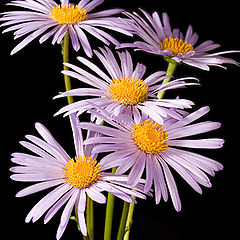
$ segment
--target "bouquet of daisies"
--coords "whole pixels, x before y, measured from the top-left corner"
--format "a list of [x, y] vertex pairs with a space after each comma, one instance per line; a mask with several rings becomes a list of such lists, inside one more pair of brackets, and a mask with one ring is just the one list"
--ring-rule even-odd
[[[112, 239], [112, 222], [115, 196], [123, 200], [123, 209], [116, 240], [130, 240], [130, 232], [135, 203], [147, 198], [154, 198], [157, 205], [162, 201], [171, 200], [176, 211], [182, 210], [177, 185], [171, 171], [176, 171], [196, 192], [202, 193], [201, 186], [212, 187], [208, 175], [214, 176], [215, 172], [223, 169], [222, 164], [191, 149], [217, 149], [223, 146], [224, 140], [220, 138], [199, 137], [194, 135], [203, 134], [220, 128], [221, 124], [217, 122], [200, 120], [211, 110], [207, 105], [192, 112], [193, 101], [179, 97], [172, 99], [165, 98], [165, 91], [199, 85], [199, 80], [195, 77], [174, 78], [176, 67], [189, 66], [208, 71], [211, 65], [225, 68], [224, 64], [240, 64], [224, 55], [239, 51], [210, 52], [220, 46], [210, 40], [198, 44], [198, 35], [190, 25], [185, 34], [176, 28], [172, 28], [168, 15], [164, 13], [160, 16], [158, 12], [149, 13], [142, 9], [132, 13], [120, 9], [94, 10], [105, 0], [82, 0], [77, 3], [72, 3], [67, 0], [15, 0], [6, 4], [14, 9], [1, 13], [1, 26], [4, 33], [13, 31], [15, 40], [21, 39], [13, 49], [11, 55], [21, 50], [38, 38], [40, 43], [51, 40], [53, 44], [61, 44], [63, 59], [63, 75], [66, 88], [64, 92], [56, 93], [54, 99], [66, 98], [67, 102], [55, 115], [63, 116], [70, 122], [75, 150], [69, 155], [45, 126], [38, 122], [34, 125], [38, 135], [26, 135], [26, 140], [19, 143], [29, 151], [12, 153], [12, 162], [17, 164], [11, 168], [11, 179], [22, 182], [36, 182], [16, 193], [18, 198], [48, 189], [49, 193], [36, 203], [26, 217], [26, 222], [36, 221], [44, 215], [45, 224], [63, 207], [56, 238], [60, 239], [70, 219], [75, 220], [84, 240], [94, 240], [94, 203], [106, 204], [104, 240]], [[153, 73], [147, 74], [147, 66], [136, 61], [130, 49], [161, 56], [168, 64], [168, 69], [158, 69]], [[115, 32], [134, 38], [133, 42], [120, 42], [114, 36]], [[106, 46], [93, 49], [89, 35]], [[69, 58], [69, 50], [74, 50], [78, 61], [77, 65], [72, 64]], [[80, 87], [72, 89], [70, 81], [75, 81]], [[82, 88], [82, 83], [88, 86]]]

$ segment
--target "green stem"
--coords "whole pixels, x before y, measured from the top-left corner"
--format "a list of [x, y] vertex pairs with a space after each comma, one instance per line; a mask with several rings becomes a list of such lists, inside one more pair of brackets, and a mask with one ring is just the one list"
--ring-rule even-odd
[[125, 229], [128, 213], [130, 204], [129, 203], [124, 201], [123, 210], [122, 209], [122, 214], [119, 227], [117, 238], [117, 240], [123, 240], [123, 237], [126, 231], [126, 227]]
[[[68, 30], [64, 37], [62, 48], [63, 60], [64, 63], [68, 63], [69, 61], [69, 32]], [[71, 81], [69, 76], [68, 75], [64, 75], [64, 77], [65, 87], [66, 91], [71, 90]], [[68, 103], [69, 104], [73, 103], [73, 97], [69, 96], [67, 97]], [[64, 65], [63, 68], [64, 70], [68, 70], [68, 67]]]
[[[128, 215], [127, 218], [125, 230], [125, 234], [123, 240], [129, 240], [130, 232], [133, 220], [131, 219], [133, 219], [133, 215], [135, 206], [135, 203], [132, 202], [129, 207]], [[135, 199], [135, 197], [133, 196], [131, 197]]]
[[[105, 224], [104, 235], [104, 240], [111, 240], [112, 226], [113, 213], [114, 207], [115, 196], [110, 193], [108, 193], [107, 203], [106, 210]], [[113, 168], [112, 169], [112, 173], [115, 173], [117, 168], [115, 167]]]
[[87, 197], [87, 203], [86, 214], [86, 218], [87, 230], [89, 237], [90, 240], [94, 240], [94, 213], [93, 202], [91, 198]]
[[[175, 70], [177, 65], [179, 64], [176, 61], [172, 60], [167, 60], [168, 62], [168, 66], [166, 74], [166, 76], [173, 76]], [[159, 93], [158, 91], [157, 97], [158, 99], [162, 99], [164, 97], [165, 93], [165, 91], [160, 91]], [[171, 79], [171, 77], [164, 79], [163, 83], [161, 84], [165, 84], [168, 83]]]

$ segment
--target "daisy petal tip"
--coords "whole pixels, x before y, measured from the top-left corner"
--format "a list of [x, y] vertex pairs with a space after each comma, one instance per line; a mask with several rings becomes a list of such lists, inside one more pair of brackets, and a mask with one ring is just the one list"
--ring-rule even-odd
[[61, 236], [60, 237], [58, 233], [56, 236], [56, 240], [58, 240], [62, 237]]
[[210, 188], [212, 187], [212, 185], [210, 181], [209, 180], [207, 187]]
[[15, 54], [17, 52], [13, 50], [10, 52], [10, 54], [11, 56]]
[[182, 208], [180, 204], [179, 206], [175, 206], [175, 210], [178, 212], [180, 212]]
[[29, 140], [33, 139], [32, 138], [32, 136], [30, 135], [25, 135], [25, 138]]
[[[64, 112], [62, 111], [61, 110], [61, 109], [58, 111], [53, 115], [54, 117], [58, 116]], [[63, 116], [64, 118], [65, 113]]]
[[[60, 72], [64, 75], [67, 75], [68, 70], [63, 70]], [[67, 66], [65, 63], [64, 66]]]
[[[64, 118], [70, 115], [69, 111], [68, 113], [67, 111], [63, 116]], [[59, 114], [60, 114], [60, 113], [59, 112]]]
[[[137, 200], [133, 198], [132, 201], [134, 204], [137, 204]], [[143, 197], [143, 199], [144, 199], [144, 198]]]
[[209, 112], [210, 110], [210, 106], [205, 106], [201, 108], [205, 113], [205, 114]]
[[23, 146], [25, 145], [25, 141], [19, 141], [19, 144]]
[[[15, 176], [15, 174], [14, 174], [10, 176], [10, 179], [14, 180], [15, 181], [16, 181]], [[10, 171], [11, 171], [11, 170], [10, 169]]]
[[[63, 231], [61, 225], [60, 225], [57, 231], [56, 238], [56, 240], [59, 240], [61, 237], [63, 233]], [[82, 232], [82, 234], [83, 234], [83, 233]]]
[[148, 192], [144, 193], [151, 197], [153, 197], [153, 194], [150, 192]]
[[34, 124], [36, 130], [40, 130], [39, 129], [44, 127], [41, 123], [37, 122]]
[[32, 222], [35, 223], [38, 219], [39, 218], [34, 218], [33, 216]]
[[55, 100], [59, 98], [59, 95], [57, 95], [53, 97], [52, 100]]
[[219, 145], [220, 148], [223, 147], [223, 146], [225, 142], [225, 140], [223, 139], [221, 139]]
[[158, 205], [160, 203], [161, 197], [157, 196], [155, 192], [155, 204]]
[[201, 188], [200, 187], [197, 191], [197, 194], [198, 192], [201, 196], [203, 192]]
[[22, 196], [21, 192], [19, 192], [14, 196], [18, 198], [22, 197]]
[[90, 58], [94, 57], [93, 56], [93, 52], [91, 52], [86, 55]]
[[44, 224], [47, 224], [48, 223], [48, 219], [44, 219]]
[[56, 117], [60, 114], [58, 112], [54, 114], [53, 117]]
[[218, 169], [221, 170], [225, 169], [224, 168], [224, 167], [221, 163]]
[[25, 223], [29, 223], [31, 221], [32, 217], [33, 216], [27, 215], [27, 217], [25, 219]]
[[87, 237], [87, 231], [84, 231], [81, 229], [83, 236]]

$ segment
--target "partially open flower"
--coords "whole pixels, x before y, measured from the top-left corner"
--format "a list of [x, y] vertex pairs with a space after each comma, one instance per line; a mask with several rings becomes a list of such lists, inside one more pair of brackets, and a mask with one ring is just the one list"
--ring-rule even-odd
[[239, 65], [239, 63], [232, 59], [221, 56], [230, 53], [240, 53], [239, 50], [217, 52], [213, 53], [208, 52], [219, 47], [220, 45], [215, 43], [211, 40], [205, 41], [199, 45], [196, 45], [198, 38], [198, 34], [193, 31], [192, 26], [189, 26], [185, 35], [178, 29], [172, 29], [170, 23], [167, 13], [162, 13], [162, 21], [160, 18], [158, 13], [154, 12], [152, 16], [145, 11], [140, 9], [144, 16], [143, 17], [135, 12], [133, 13], [126, 12], [124, 13], [135, 22], [130, 25], [135, 35], [139, 36], [141, 40], [136, 41], [133, 43], [124, 43], [119, 46], [122, 47], [132, 47], [138, 50], [147, 52], [165, 57], [166, 60], [173, 60], [180, 64], [180, 62], [205, 70], [209, 70], [209, 66], [217, 66], [225, 68], [222, 64], [234, 64]]

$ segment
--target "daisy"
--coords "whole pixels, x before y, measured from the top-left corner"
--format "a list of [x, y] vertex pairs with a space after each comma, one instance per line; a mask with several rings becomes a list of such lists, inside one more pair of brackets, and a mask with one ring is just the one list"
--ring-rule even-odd
[[[52, 36], [52, 44], [60, 43], [68, 30], [69, 32], [73, 48], [78, 51], [81, 45], [88, 57], [92, 57], [92, 49], [85, 33], [86, 32], [92, 35], [107, 44], [108, 46], [111, 42], [115, 44], [120, 44], [111, 36], [99, 28], [104, 28], [114, 30], [128, 35], [132, 35], [129, 31], [120, 27], [123, 25], [122, 21], [117, 18], [111, 16], [122, 12], [122, 9], [111, 9], [92, 13], [92, 10], [105, 1], [103, 0], [82, 0], [77, 4], [69, 3], [69, 0], [61, 0], [59, 5], [53, 0], [16, 0], [6, 5], [10, 5], [28, 9], [25, 11], [11, 11], [2, 13], [0, 20], [6, 22], [1, 25], [2, 27], [9, 26], [3, 32], [15, 31], [14, 34], [14, 39], [26, 36], [12, 51], [11, 54], [16, 53], [40, 35], [42, 35], [39, 41], [41, 44]], [[129, 22], [126, 18], [124, 21]]]
[[[99, 49], [102, 52], [94, 51], [96, 55], [104, 66], [103, 70], [92, 62], [82, 57], [78, 57], [79, 61], [93, 71], [94, 75], [90, 72], [69, 63], [64, 64], [72, 70], [61, 71], [66, 75], [70, 76], [90, 85], [91, 85], [91, 88], [81, 88], [75, 89], [62, 93], [54, 98], [70, 96], [87, 96], [87, 99], [81, 100], [69, 105], [65, 106], [56, 113], [57, 114], [65, 113], [67, 115], [74, 112], [78, 112], [78, 116], [87, 109], [95, 107], [92, 103], [105, 109], [113, 114], [113, 116], [126, 123], [133, 119], [139, 119], [142, 112], [146, 113], [153, 119], [158, 122], [163, 122], [163, 118], [169, 115], [179, 119], [180, 115], [169, 110], [169, 107], [180, 108], [190, 108], [193, 103], [191, 101], [183, 99], [156, 99], [156, 92], [183, 87], [190, 85], [197, 85], [196, 78], [182, 78], [173, 80], [172, 82], [164, 85], [161, 84], [164, 79], [170, 77], [165, 75], [165, 72], [161, 71], [156, 72], [148, 76], [144, 76], [146, 69], [145, 65], [138, 63], [134, 66], [131, 56], [128, 51], [118, 52], [119, 62], [109, 48]], [[106, 70], [107, 74], [103, 71]]]
[[201, 194], [202, 190], [200, 186], [211, 187], [211, 183], [206, 173], [214, 177], [214, 171], [218, 171], [223, 169], [223, 165], [209, 158], [185, 149], [185, 148], [202, 149], [217, 149], [222, 147], [224, 140], [219, 138], [188, 139], [189, 136], [193, 136], [214, 130], [220, 128], [220, 122], [205, 121], [197, 123], [192, 123], [209, 112], [209, 107], [203, 107], [198, 110], [185, 116], [180, 121], [169, 117], [161, 125], [146, 116], [142, 118], [139, 122], [133, 122], [128, 125], [123, 125], [110, 118], [107, 114], [107, 112], [100, 109], [90, 111], [100, 117], [113, 127], [97, 125], [93, 123], [80, 123], [81, 128], [99, 132], [105, 136], [93, 138], [89, 138], [83, 143], [86, 145], [94, 143], [94, 144], [101, 143], [93, 148], [93, 152], [111, 152], [99, 162], [104, 165], [104, 170], [108, 168], [118, 167], [116, 173], [119, 174], [129, 171], [128, 180], [128, 184], [136, 185], [146, 169], [146, 181], [144, 189], [147, 193], [154, 183], [156, 205], [160, 202], [161, 196], [166, 202], [168, 199], [168, 190], [176, 211], [181, 211], [181, 203], [178, 192], [176, 183], [169, 167], [177, 171], [180, 176], [196, 191]]
[[[143, 186], [139, 183], [133, 191], [126, 182], [128, 176], [120, 175], [116, 175], [103, 171], [105, 168], [104, 164], [100, 164], [95, 160], [98, 154], [92, 153], [92, 145], [86, 146], [85, 150], [83, 146], [81, 129], [77, 127], [79, 120], [74, 114], [70, 116], [74, 140], [76, 154], [76, 158], [71, 158], [43, 125], [39, 123], [35, 124], [36, 129], [43, 139], [32, 135], [25, 136], [30, 141], [23, 141], [19, 143], [36, 154], [33, 155], [24, 153], [13, 153], [11, 161], [22, 166], [13, 166], [10, 170], [14, 173], [10, 178], [14, 180], [24, 182], [38, 182], [26, 188], [17, 193], [16, 197], [21, 197], [54, 187], [55, 188], [39, 201], [32, 209], [26, 217], [26, 222], [32, 221], [35, 222], [47, 211], [44, 221], [46, 223], [52, 218], [61, 207], [65, 204], [58, 229], [56, 238], [59, 239], [62, 235], [67, 225], [74, 206], [76, 204], [77, 215], [79, 224], [82, 234], [86, 236], [87, 232], [84, 214], [85, 210], [87, 196], [99, 203], [106, 203], [106, 198], [101, 192], [106, 191], [111, 193], [127, 202], [136, 202], [130, 195], [145, 199], [145, 195], [142, 194], [143, 190]], [[91, 131], [88, 136], [95, 136]]]
[[221, 55], [232, 53], [239, 53], [240, 51], [226, 51], [211, 53], [208, 52], [221, 46], [215, 43], [211, 40], [208, 40], [198, 45], [196, 45], [198, 38], [198, 34], [193, 31], [192, 26], [189, 26], [185, 35], [178, 29], [172, 29], [170, 23], [167, 13], [162, 13], [162, 22], [159, 15], [156, 11], [150, 16], [145, 10], [139, 9], [143, 13], [143, 17], [135, 12], [133, 13], [126, 12], [125, 14], [129, 17], [134, 20], [135, 24], [131, 24], [134, 33], [142, 39], [142, 40], [131, 43], [121, 44], [121, 47], [133, 47], [137, 50], [144, 51], [153, 54], [164, 56], [166, 60], [173, 60], [178, 63], [183, 63], [205, 70], [209, 70], [209, 66], [216, 66], [226, 68], [221, 64], [234, 64], [239, 65], [239, 63], [229, 58], [222, 57]]

